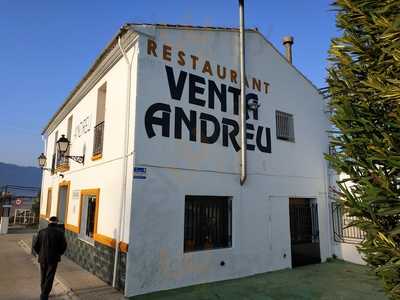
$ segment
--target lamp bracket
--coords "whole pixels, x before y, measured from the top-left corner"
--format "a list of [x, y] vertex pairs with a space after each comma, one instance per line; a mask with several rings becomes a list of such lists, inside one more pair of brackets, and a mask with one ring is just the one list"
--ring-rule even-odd
[[74, 160], [75, 162], [79, 163], [84, 164], [84, 157], [86, 156], [72, 156], [66, 155], [68, 156], [64, 156], [65, 158]]

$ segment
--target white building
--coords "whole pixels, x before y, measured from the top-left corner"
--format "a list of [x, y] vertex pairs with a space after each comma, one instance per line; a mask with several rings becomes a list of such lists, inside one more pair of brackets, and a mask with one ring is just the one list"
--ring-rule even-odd
[[[323, 99], [319, 91], [256, 30], [246, 30], [246, 91], [248, 99], [258, 99], [260, 106], [257, 111], [250, 111], [247, 123], [247, 140], [248, 176], [244, 186], [239, 183], [240, 150], [239, 143], [239, 34], [237, 29], [164, 25], [127, 24], [119, 31], [44, 129], [45, 153], [57, 172], [46, 171], [43, 175], [41, 212], [43, 219], [56, 214], [64, 222], [69, 243], [68, 256], [106, 281], [111, 282], [113, 277], [115, 244], [120, 246], [116, 283], [129, 296], [190, 285], [239, 277], [286, 268], [303, 263], [324, 261], [333, 255], [331, 215], [328, 197], [328, 166], [323, 156], [328, 150], [328, 137], [326, 131], [329, 127]], [[85, 156], [84, 164], [56, 157], [56, 142], [64, 134], [71, 142], [69, 155]]]

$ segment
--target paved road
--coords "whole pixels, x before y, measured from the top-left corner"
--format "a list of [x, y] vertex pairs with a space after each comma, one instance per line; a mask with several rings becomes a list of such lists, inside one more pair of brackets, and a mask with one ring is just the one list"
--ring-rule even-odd
[[[40, 276], [38, 268], [34, 263], [34, 259], [24, 251], [24, 249], [17, 243], [23, 239], [29, 239], [32, 235], [29, 233], [24, 233], [20, 234], [16, 234], [0, 235], [0, 300], [36, 300], [40, 298], [40, 290], [39, 286]], [[51, 299], [71, 299], [66, 296], [65, 290], [59, 286], [54, 286], [52, 294], [56, 294], [56, 296]]]
[[[39, 299], [40, 294], [39, 285], [39, 272], [36, 260], [30, 254], [32, 235], [32, 230], [18, 230], [10, 231], [9, 235], [0, 235], [0, 300], [24, 300]], [[117, 300], [124, 299], [122, 294], [92, 274], [82, 268], [64, 256], [58, 266], [56, 277], [51, 295], [51, 300], [75, 300], [79, 299], [90, 300]]]

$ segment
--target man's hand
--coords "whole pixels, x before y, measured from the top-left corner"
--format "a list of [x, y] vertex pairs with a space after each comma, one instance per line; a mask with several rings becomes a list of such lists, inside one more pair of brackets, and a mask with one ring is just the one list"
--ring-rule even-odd
[[34, 234], [32, 241], [32, 254], [36, 257], [37, 254], [39, 254], [41, 245], [40, 244], [39, 238], [39, 234]]

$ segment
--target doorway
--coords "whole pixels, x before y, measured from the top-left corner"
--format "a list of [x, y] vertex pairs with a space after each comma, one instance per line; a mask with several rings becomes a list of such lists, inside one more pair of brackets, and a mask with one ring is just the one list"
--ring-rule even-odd
[[59, 185], [58, 196], [57, 213], [57, 217], [59, 221], [60, 224], [65, 224], [66, 220], [66, 214], [68, 202], [69, 187], [68, 183], [64, 185]]
[[296, 267], [310, 264], [321, 263], [318, 217], [318, 208], [316, 199], [308, 198], [290, 198], [289, 201], [290, 223], [291, 245], [292, 267]]

